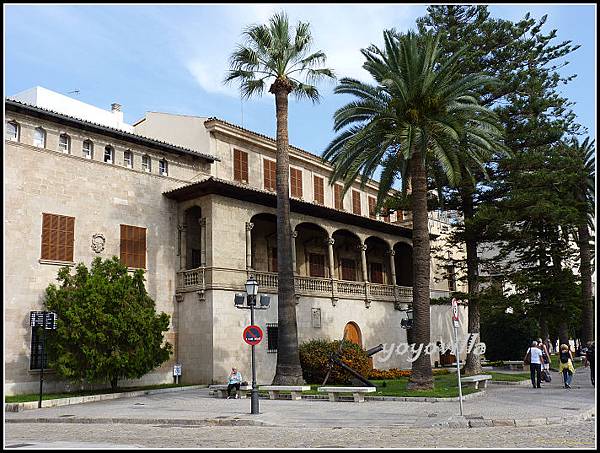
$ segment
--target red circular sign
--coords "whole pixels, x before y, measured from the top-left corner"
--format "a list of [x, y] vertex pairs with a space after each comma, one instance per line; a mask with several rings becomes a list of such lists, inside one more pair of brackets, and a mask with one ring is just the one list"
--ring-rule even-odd
[[263, 333], [260, 327], [256, 325], [250, 325], [244, 329], [243, 334], [243, 338], [246, 343], [250, 345], [256, 345], [260, 343], [263, 338]]
[[458, 302], [456, 299], [452, 299], [452, 319], [457, 321], [459, 319], [458, 308]]

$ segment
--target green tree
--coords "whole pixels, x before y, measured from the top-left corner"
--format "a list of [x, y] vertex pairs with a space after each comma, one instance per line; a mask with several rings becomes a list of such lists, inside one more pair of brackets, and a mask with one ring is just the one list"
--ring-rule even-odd
[[154, 302], [145, 289], [142, 270], [137, 270], [131, 275], [117, 257], [105, 260], [94, 258], [90, 270], [82, 263], [78, 264], [72, 276], [69, 267], [64, 267], [59, 270], [57, 279], [61, 285], [50, 284], [45, 291], [45, 306], [47, 310], [56, 312], [58, 316], [57, 329], [49, 344], [49, 364], [63, 377], [73, 381], [96, 383], [110, 383], [113, 389], [117, 388], [118, 379], [139, 378], [168, 360], [172, 352], [172, 345], [163, 339], [163, 333], [169, 329], [169, 317], [166, 313], [156, 314]]
[[[335, 137], [324, 152], [324, 158], [330, 160], [334, 166], [332, 180], [344, 179], [346, 191], [359, 174], [364, 185], [381, 164], [383, 168], [376, 207], [381, 207], [397, 177], [401, 177], [404, 191], [410, 184], [413, 225], [413, 337], [416, 344], [428, 345], [430, 338], [430, 245], [427, 208], [428, 168], [434, 165], [442, 169], [450, 185], [460, 181], [460, 160], [466, 158], [482, 162], [482, 151], [492, 150], [500, 133], [492, 112], [478, 104], [476, 92], [483, 85], [492, 83], [492, 79], [476, 74], [462, 75], [459, 68], [463, 49], [447, 58], [441, 56], [437, 37], [431, 34], [399, 33], [394, 30], [385, 30], [383, 50], [374, 45], [361, 51], [366, 59], [363, 66], [378, 84], [372, 85], [348, 78], [342, 78], [335, 92], [354, 96], [358, 99], [340, 108], [334, 115], [334, 128], [336, 132], [348, 128]], [[429, 356], [421, 355], [413, 364], [409, 387], [426, 389], [434, 387]], [[457, 144], [467, 128], [471, 136], [477, 138], [478, 146], [469, 149], [468, 157], [458, 152]]]
[[278, 273], [278, 348], [276, 372], [273, 385], [295, 385], [303, 382], [301, 365], [299, 360], [292, 252], [289, 195], [289, 175], [288, 96], [293, 93], [298, 99], [307, 98], [314, 103], [319, 101], [320, 96], [314, 84], [321, 79], [334, 77], [333, 70], [321, 67], [327, 61], [323, 51], [310, 52], [313, 41], [308, 23], [298, 22], [295, 30], [291, 30], [287, 16], [284, 12], [273, 15], [268, 25], [253, 25], [244, 30], [245, 44], [239, 45], [230, 58], [230, 68], [224, 83], [239, 81], [241, 94], [245, 98], [262, 94], [269, 84], [269, 92], [275, 96], [277, 130], [276, 139], [277, 152], [276, 161], [277, 223]]

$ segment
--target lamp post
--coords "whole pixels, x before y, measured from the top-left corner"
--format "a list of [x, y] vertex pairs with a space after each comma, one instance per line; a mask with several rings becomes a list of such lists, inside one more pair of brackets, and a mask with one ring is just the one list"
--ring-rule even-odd
[[[251, 356], [252, 378], [251, 405], [251, 414], [259, 414], [259, 399], [256, 381], [255, 351], [254, 343], [251, 347]], [[256, 297], [258, 293], [258, 283], [252, 275], [245, 284], [247, 296], [247, 304], [250, 308], [251, 318], [251, 325], [254, 325], [254, 308], [256, 305]]]

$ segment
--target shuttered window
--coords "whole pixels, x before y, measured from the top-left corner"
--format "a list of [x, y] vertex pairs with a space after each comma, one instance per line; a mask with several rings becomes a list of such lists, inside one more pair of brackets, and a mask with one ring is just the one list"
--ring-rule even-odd
[[320, 254], [309, 254], [309, 272], [310, 276], [315, 277], [325, 277], [325, 256]]
[[335, 209], [343, 210], [343, 198], [342, 193], [343, 189], [343, 185], [337, 183], [334, 187], [334, 200], [335, 206], [334, 204]]
[[376, 217], [376, 211], [375, 213], [376, 205], [376, 198], [372, 197], [368, 197], [369, 211], [369, 216], [370, 218], [375, 219]]
[[276, 162], [268, 159], [263, 159], [264, 177], [264, 190], [275, 191], [276, 189]]
[[237, 149], [234, 149], [234, 180], [239, 182], [248, 183], [248, 155], [247, 153]]
[[45, 213], [43, 213], [42, 226], [41, 255], [41, 259], [48, 260], [73, 262], [74, 233], [74, 224], [75, 218], [71, 217]]
[[377, 283], [382, 284], [383, 282], [383, 267], [381, 263], [371, 263], [370, 265], [371, 269], [370, 282], [373, 283]]
[[302, 182], [302, 171], [294, 168], [290, 168], [290, 175], [291, 197], [302, 198], [303, 193]]
[[361, 207], [360, 192], [358, 191], [353, 190], [352, 193], [353, 214], [361, 215]]
[[314, 201], [319, 204], [324, 205], [324, 179], [318, 176], [314, 176]]
[[122, 263], [128, 267], [145, 269], [146, 265], [146, 228], [145, 228], [120, 224], [120, 258]]
[[356, 281], [356, 264], [354, 260], [350, 259], [341, 259], [342, 275], [342, 279], [350, 281]]
[[277, 353], [278, 343], [278, 324], [267, 323], [267, 352], [273, 353]]

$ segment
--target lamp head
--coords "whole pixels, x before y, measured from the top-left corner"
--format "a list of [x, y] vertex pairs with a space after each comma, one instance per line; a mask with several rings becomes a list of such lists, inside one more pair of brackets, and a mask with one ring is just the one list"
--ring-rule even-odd
[[250, 276], [245, 285], [247, 295], [252, 296], [256, 296], [258, 293], [258, 283], [254, 278], [254, 276]]

